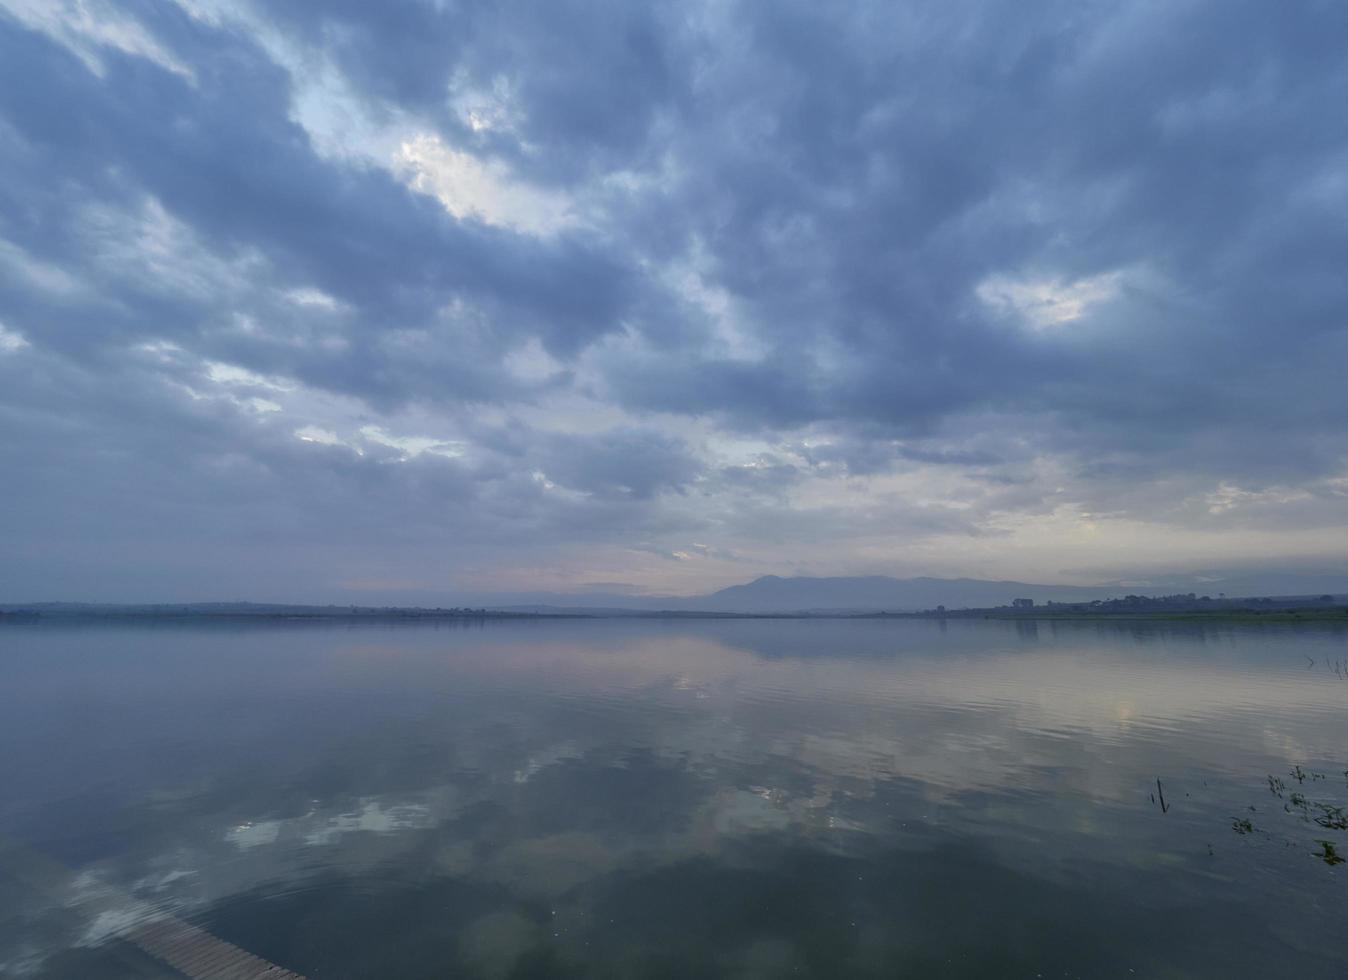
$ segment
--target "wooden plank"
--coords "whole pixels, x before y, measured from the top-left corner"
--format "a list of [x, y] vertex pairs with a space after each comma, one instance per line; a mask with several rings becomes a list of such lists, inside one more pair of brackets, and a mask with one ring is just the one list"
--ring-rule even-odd
[[[174, 916], [158, 915], [109, 936], [127, 942], [192, 980], [307, 980], [304, 976], [256, 956]], [[14, 840], [0, 835], [0, 868], [18, 882], [50, 896], [58, 904], [64, 904], [74, 875], [69, 869]], [[143, 908], [146, 904], [114, 888], [104, 888], [87, 912]]]
[[193, 980], [306, 980], [303, 976], [258, 957], [180, 920], [166, 916], [136, 925], [122, 937], [145, 952], [167, 964]]

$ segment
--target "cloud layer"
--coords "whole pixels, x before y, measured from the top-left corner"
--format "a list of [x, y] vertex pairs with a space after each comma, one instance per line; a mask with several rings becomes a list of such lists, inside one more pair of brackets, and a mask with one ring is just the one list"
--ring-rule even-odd
[[765, 572], [990, 574], [1049, 579], [1178, 569], [1334, 562], [1348, 546], [1348, 321], [1348, 56], [1348, 11], [1335, 4], [1182, 3], [862, 4], [830, 12], [809, 4], [121, 3], [0, 1], [0, 524], [0, 594], [14, 598], [309, 598], [625, 582], [653, 590], [697, 591]]

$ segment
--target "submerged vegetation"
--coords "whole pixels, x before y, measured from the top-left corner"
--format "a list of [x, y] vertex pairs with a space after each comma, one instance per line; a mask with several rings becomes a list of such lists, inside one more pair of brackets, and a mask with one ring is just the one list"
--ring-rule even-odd
[[1345, 862], [1345, 858], [1338, 853], [1334, 843], [1328, 840], [1316, 840], [1321, 846], [1321, 850], [1315, 854], [1321, 858], [1325, 863], [1331, 866], [1337, 865]]
[[[1348, 811], [1345, 806], [1330, 800], [1310, 798], [1302, 789], [1290, 789], [1287, 780], [1280, 776], [1268, 773], [1266, 780], [1270, 794], [1282, 803], [1282, 812], [1306, 824], [1313, 824], [1325, 830], [1348, 831]], [[1327, 788], [1331, 783], [1330, 777], [1324, 773], [1306, 769], [1295, 763], [1287, 774], [1300, 787], [1310, 786]], [[1312, 842], [1321, 846], [1312, 854], [1331, 867], [1343, 863], [1347, 860], [1339, 853], [1339, 843], [1331, 839], [1313, 838]], [[1257, 827], [1249, 817], [1239, 817], [1232, 820], [1232, 829], [1237, 835], [1246, 836], [1259, 832], [1271, 839], [1277, 835], [1266, 827]], [[1342, 774], [1348, 786], [1348, 769]], [[1296, 838], [1290, 838], [1287, 843], [1294, 844]], [[1250, 806], [1251, 812], [1257, 812], [1255, 806]]]

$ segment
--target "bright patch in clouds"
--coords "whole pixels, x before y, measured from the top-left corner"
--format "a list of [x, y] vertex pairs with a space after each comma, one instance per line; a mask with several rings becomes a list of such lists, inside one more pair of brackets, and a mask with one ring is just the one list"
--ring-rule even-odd
[[486, 88], [474, 87], [469, 79], [459, 76], [451, 84], [451, 89], [455, 91], [450, 100], [461, 120], [475, 133], [492, 132], [512, 132], [520, 121], [520, 114], [509, 79], [499, 76]]
[[298, 306], [319, 309], [330, 312], [340, 312], [347, 308], [345, 304], [329, 294], [315, 288], [299, 288], [287, 291], [284, 295], [288, 301]]
[[1243, 507], [1258, 504], [1287, 504], [1308, 501], [1311, 495], [1308, 491], [1298, 488], [1277, 487], [1259, 490], [1243, 488], [1229, 483], [1223, 482], [1205, 497], [1208, 512], [1213, 515], [1223, 514]]
[[29, 341], [20, 333], [8, 328], [0, 322], [0, 352], [7, 353], [15, 352], [30, 346]]
[[367, 441], [399, 450], [402, 454], [404, 459], [413, 458], [423, 453], [448, 457], [458, 457], [464, 454], [464, 444], [456, 441], [448, 441], [425, 437], [391, 435], [379, 426], [368, 425], [360, 428], [360, 435]]
[[341, 439], [333, 432], [310, 425], [296, 430], [294, 434], [297, 439], [306, 442], [333, 446], [343, 444]]
[[511, 352], [504, 359], [505, 366], [510, 373], [521, 380], [528, 382], [541, 382], [553, 377], [564, 368], [563, 364], [549, 354], [537, 338], [530, 338], [525, 344]]
[[168, 70], [190, 79], [194, 78], [193, 72], [170, 53], [140, 24], [115, 10], [114, 6], [90, 0], [0, 0], [0, 6], [26, 26], [47, 35], [70, 50], [95, 74], [102, 76], [106, 72], [100, 50], [108, 48], [149, 60]]
[[663, 278], [672, 290], [704, 315], [711, 325], [718, 353], [730, 360], [751, 362], [761, 360], [770, 351], [770, 345], [743, 321], [732, 292], [717, 283], [712, 257], [703, 241], [695, 239], [685, 261], [659, 264], [664, 266]]
[[94, 204], [83, 207], [78, 218], [78, 229], [90, 258], [103, 276], [137, 284], [141, 288], [160, 295], [201, 300], [218, 298], [224, 293], [252, 293], [256, 278], [265, 272], [266, 260], [256, 248], [214, 249], [192, 226], [169, 210], [159, 198], [148, 194], [131, 205]]
[[1117, 296], [1122, 276], [1118, 271], [1066, 282], [1058, 278], [1017, 278], [998, 274], [985, 279], [977, 288], [977, 295], [987, 305], [1002, 312], [1018, 314], [1035, 330], [1049, 329], [1081, 319], [1094, 306]]
[[73, 295], [80, 291], [80, 283], [59, 267], [41, 261], [35, 258], [22, 248], [0, 237], [0, 270], [9, 270], [33, 286], [53, 294]]
[[536, 234], [547, 234], [575, 222], [569, 202], [561, 196], [512, 180], [505, 168], [449, 147], [437, 135], [423, 133], [404, 141], [395, 155], [394, 170], [414, 190], [434, 197], [456, 218], [478, 220]]
[[218, 384], [231, 385], [239, 385], [268, 388], [278, 391], [293, 391], [296, 385], [286, 381], [261, 375], [241, 367], [221, 362], [208, 362], [207, 367], [207, 375], [210, 380]]

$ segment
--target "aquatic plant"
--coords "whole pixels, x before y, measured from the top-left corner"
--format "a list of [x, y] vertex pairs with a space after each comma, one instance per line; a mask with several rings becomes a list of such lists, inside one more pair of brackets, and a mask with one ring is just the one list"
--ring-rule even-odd
[[[1288, 784], [1280, 777], [1268, 773], [1266, 777], [1270, 794], [1283, 801], [1283, 811], [1307, 823], [1313, 822], [1320, 827], [1337, 831], [1348, 830], [1348, 807], [1332, 802], [1310, 798], [1299, 790], [1288, 792]], [[1348, 861], [1339, 851], [1334, 841], [1316, 839], [1321, 848], [1315, 855], [1331, 866]], [[1306, 769], [1295, 763], [1288, 772], [1300, 787], [1308, 780], [1313, 784], [1327, 780], [1326, 774]], [[1241, 836], [1251, 834], [1257, 829], [1249, 818], [1235, 818], [1232, 822], [1232, 830]], [[1259, 832], [1267, 836], [1271, 833], [1266, 827]], [[1250, 806], [1250, 811], [1254, 812], [1256, 807]], [[1348, 769], [1343, 773], [1348, 779]], [[1290, 846], [1294, 841], [1288, 840]]]
[[1294, 807], [1301, 811], [1301, 819], [1308, 822], [1310, 818], [1309, 815], [1309, 803], [1304, 795], [1297, 792], [1293, 792], [1288, 803], [1284, 805], [1284, 811], [1291, 813]]
[[1318, 840], [1315, 842], [1321, 844], [1322, 850], [1316, 853], [1315, 856], [1319, 857], [1327, 864], [1331, 866], [1344, 863], [1346, 859], [1338, 853], [1334, 842], [1327, 840]]
[[1320, 814], [1314, 817], [1315, 823], [1327, 829], [1348, 830], [1348, 813], [1341, 807], [1322, 802], [1318, 802], [1314, 805], [1320, 810]]

